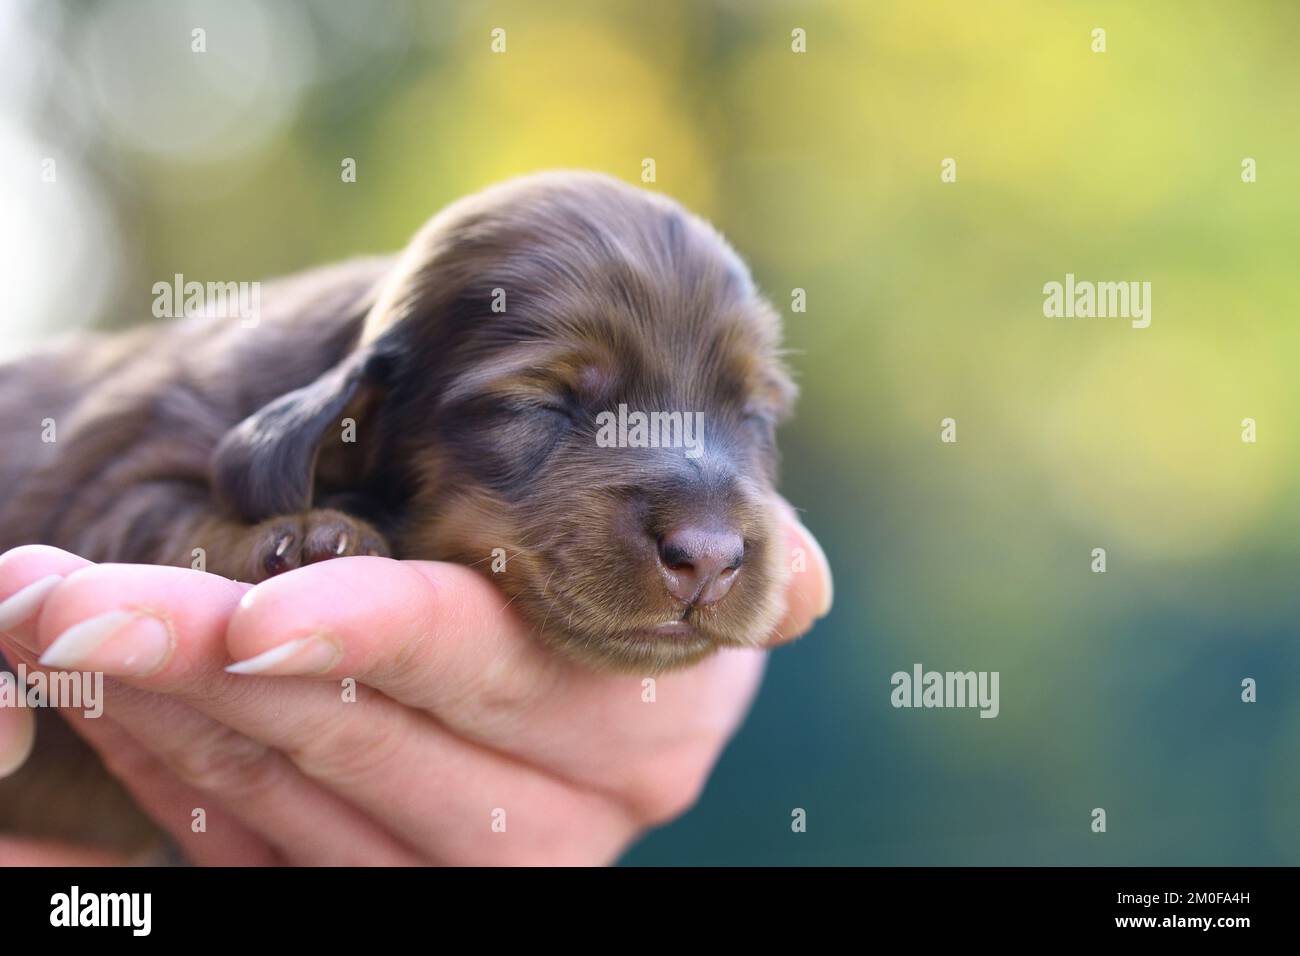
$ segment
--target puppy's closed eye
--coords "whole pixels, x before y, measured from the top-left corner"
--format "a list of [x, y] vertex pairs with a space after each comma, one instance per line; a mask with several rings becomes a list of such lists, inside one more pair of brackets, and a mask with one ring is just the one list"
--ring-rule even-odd
[[567, 428], [582, 425], [584, 411], [576, 397], [567, 391], [562, 391], [552, 395], [523, 400], [516, 406], [521, 414], [534, 416], [537, 421], [548, 420], [552, 426], [561, 425]]

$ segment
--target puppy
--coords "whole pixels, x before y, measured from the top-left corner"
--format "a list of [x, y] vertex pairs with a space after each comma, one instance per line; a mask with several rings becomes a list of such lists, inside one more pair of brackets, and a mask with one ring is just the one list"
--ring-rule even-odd
[[[780, 358], [779, 316], [760, 296], [743, 262], [714, 229], [670, 200], [597, 174], [560, 171], [513, 180], [454, 203], [431, 220], [396, 259], [366, 259], [281, 280], [263, 289], [261, 320], [251, 329], [233, 318], [201, 317], [76, 343], [0, 369], [0, 550], [33, 541], [55, 545], [97, 561], [180, 564], [251, 582], [309, 563], [349, 554], [449, 560], [485, 570], [544, 643], [591, 666], [642, 673], [689, 665], [721, 647], [756, 645], [780, 619], [786, 561], [775, 509], [776, 425], [789, 411], [795, 391]], [[53, 421], [55, 441], [41, 440]]]

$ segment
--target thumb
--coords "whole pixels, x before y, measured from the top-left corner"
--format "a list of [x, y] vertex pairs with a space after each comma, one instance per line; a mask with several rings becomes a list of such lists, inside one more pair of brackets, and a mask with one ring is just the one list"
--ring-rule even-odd
[[5, 669], [0, 669], [0, 779], [15, 773], [25, 763], [33, 748], [35, 736], [35, 721], [31, 709], [7, 706], [5, 702], [24, 692], [26, 688], [18, 687], [14, 674]]
[[787, 551], [792, 568], [786, 592], [787, 613], [768, 643], [769, 647], [781, 645], [801, 636], [809, 630], [814, 623], [829, 612], [833, 601], [833, 583], [831, 571], [826, 555], [814, 536], [800, 521], [793, 507], [783, 499], [778, 498], [778, 508], [782, 512]]

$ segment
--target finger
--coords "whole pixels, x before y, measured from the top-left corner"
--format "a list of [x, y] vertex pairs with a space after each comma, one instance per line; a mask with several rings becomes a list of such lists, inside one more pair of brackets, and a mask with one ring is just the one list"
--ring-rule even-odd
[[[214, 575], [179, 567], [103, 564], [76, 569], [59, 581], [45, 598], [32, 633], [42, 666], [62, 670], [98, 671], [117, 677], [157, 675], [160, 683], [175, 682], [180, 674], [191, 681], [211, 675], [220, 682], [220, 670], [213, 658], [227, 621], [249, 586]], [[190, 641], [179, 643], [178, 634], [189, 635]]]
[[[360, 681], [411, 707], [429, 711], [481, 741], [512, 734], [501, 718], [526, 715], [577, 685], [600, 677], [567, 662], [532, 639], [516, 616], [503, 609], [504, 598], [492, 584], [473, 570], [454, 564], [353, 557], [316, 564], [265, 582], [247, 594], [231, 619], [226, 635], [231, 656], [240, 662], [230, 669], [241, 675], [303, 674]], [[476, 717], [485, 707], [491, 711], [476, 728]], [[326, 605], [320, 594], [338, 596]]]
[[[29, 708], [9, 707], [0, 705], [0, 778], [7, 777], [23, 766], [31, 752], [34, 744], [35, 730], [34, 716]], [[15, 676], [7, 671], [0, 670], [0, 696], [18, 692]]]
[[70, 553], [51, 547], [40, 545], [29, 545], [11, 549], [0, 556], [0, 632], [5, 633], [22, 648], [31, 651], [34, 647], [35, 621], [47, 597], [63, 578], [80, 568], [88, 566], [92, 563]]
[[[7, 644], [14, 659], [21, 655], [25, 658], [34, 653], [36, 620], [47, 597], [64, 576], [91, 563], [70, 553], [48, 546], [30, 545], [11, 549], [0, 556], [0, 645]], [[35, 720], [30, 710], [23, 708], [0, 708], [0, 778], [10, 775], [24, 764], [35, 743]], [[0, 681], [14, 683], [13, 674], [0, 674]], [[26, 691], [15, 687], [14, 692]]]
[[786, 595], [787, 608], [785, 616], [767, 643], [770, 648], [787, 643], [805, 634], [815, 622], [829, 613], [833, 600], [833, 581], [828, 561], [818, 541], [799, 519], [796, 512], [784, 499], [780, 499], [791, 569]]
[[[247, 594], [229, 624], [228, 647], [237, 664], [230, 671], [241, 674], [316, 676], [348, 675], [400, 692], [398, 697], [421, 707], [429, 702], [414, 697], [435, 682], [444, 696], [448, 681], [489, 672], [498, 691], [534, 686], [557, 671], [556, 657], [529, 640], [519, 619], [503, 612], [502, 594], [477, 572], [455, 564], [356, 557], [319, 563], [265, 582]], [[325, 603], [318, 600], [321, 593], [350, 598]], [[422, 653], [436, 645], [444, 650], [443, 657]], [[273, 629], [267, 634], [258, 633], [263, 626]], [[444, 653], [454, 646], [456, 655]]]

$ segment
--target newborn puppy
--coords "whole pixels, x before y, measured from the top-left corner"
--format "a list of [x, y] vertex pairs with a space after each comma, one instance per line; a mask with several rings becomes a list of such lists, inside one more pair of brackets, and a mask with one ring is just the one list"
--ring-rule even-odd
[[[794, 391], [780, 363], [778, 317], [756, 292], [744, 264], [712, 228], [665, 198], [590, 173], [551, 173], [513, 181], [455, 203], [432, 220], [397, 259], [363, 260], [278, 281], [263, 289], [260, 321], [251, 329], [235, 319], [206, 316], [76, 343], [0, 368], [0, 549], [45, 542], [99, 561], [179, 564], [255, 582], [306, 563], [360, 553], [456, 561], [485, 571], [545, 643], [593, 666], [644, 673], [694, 662], [722, 646], [757, 644], [782, 613], [784, 550], [774, 509], [775, 424], [788, 410]], [[0, 783], [0, 828], [133, 851], [153, 840], [153, 828], [60, 721], [42, 720], [41, 744], [23, 772]]]
[[[758, 644], [781, 616], [785, 555], [774, 505], [775, 424], [789, 409], [794, 390], [779, 359], [779, 317], [756, 291], [744, 263], [712, 228], [671, 201], [593, 173], [548, 173], [511, 181], [453, 204], [428, 223], [396, 260], [366, 260], [269, 284], [257, 326], [209, 316], [115, 336], [0, 368], [0, 550], [32, 541], [53, 544], [94, 560], [181, 564], [249, 581], [336, 556], [371, 554], [461, 562], [489, 573], [541, 640], [596, 667], [644, 672], [691, 664], [721, 647]], [[52, 420], [57, 440], [41, 440]]]

